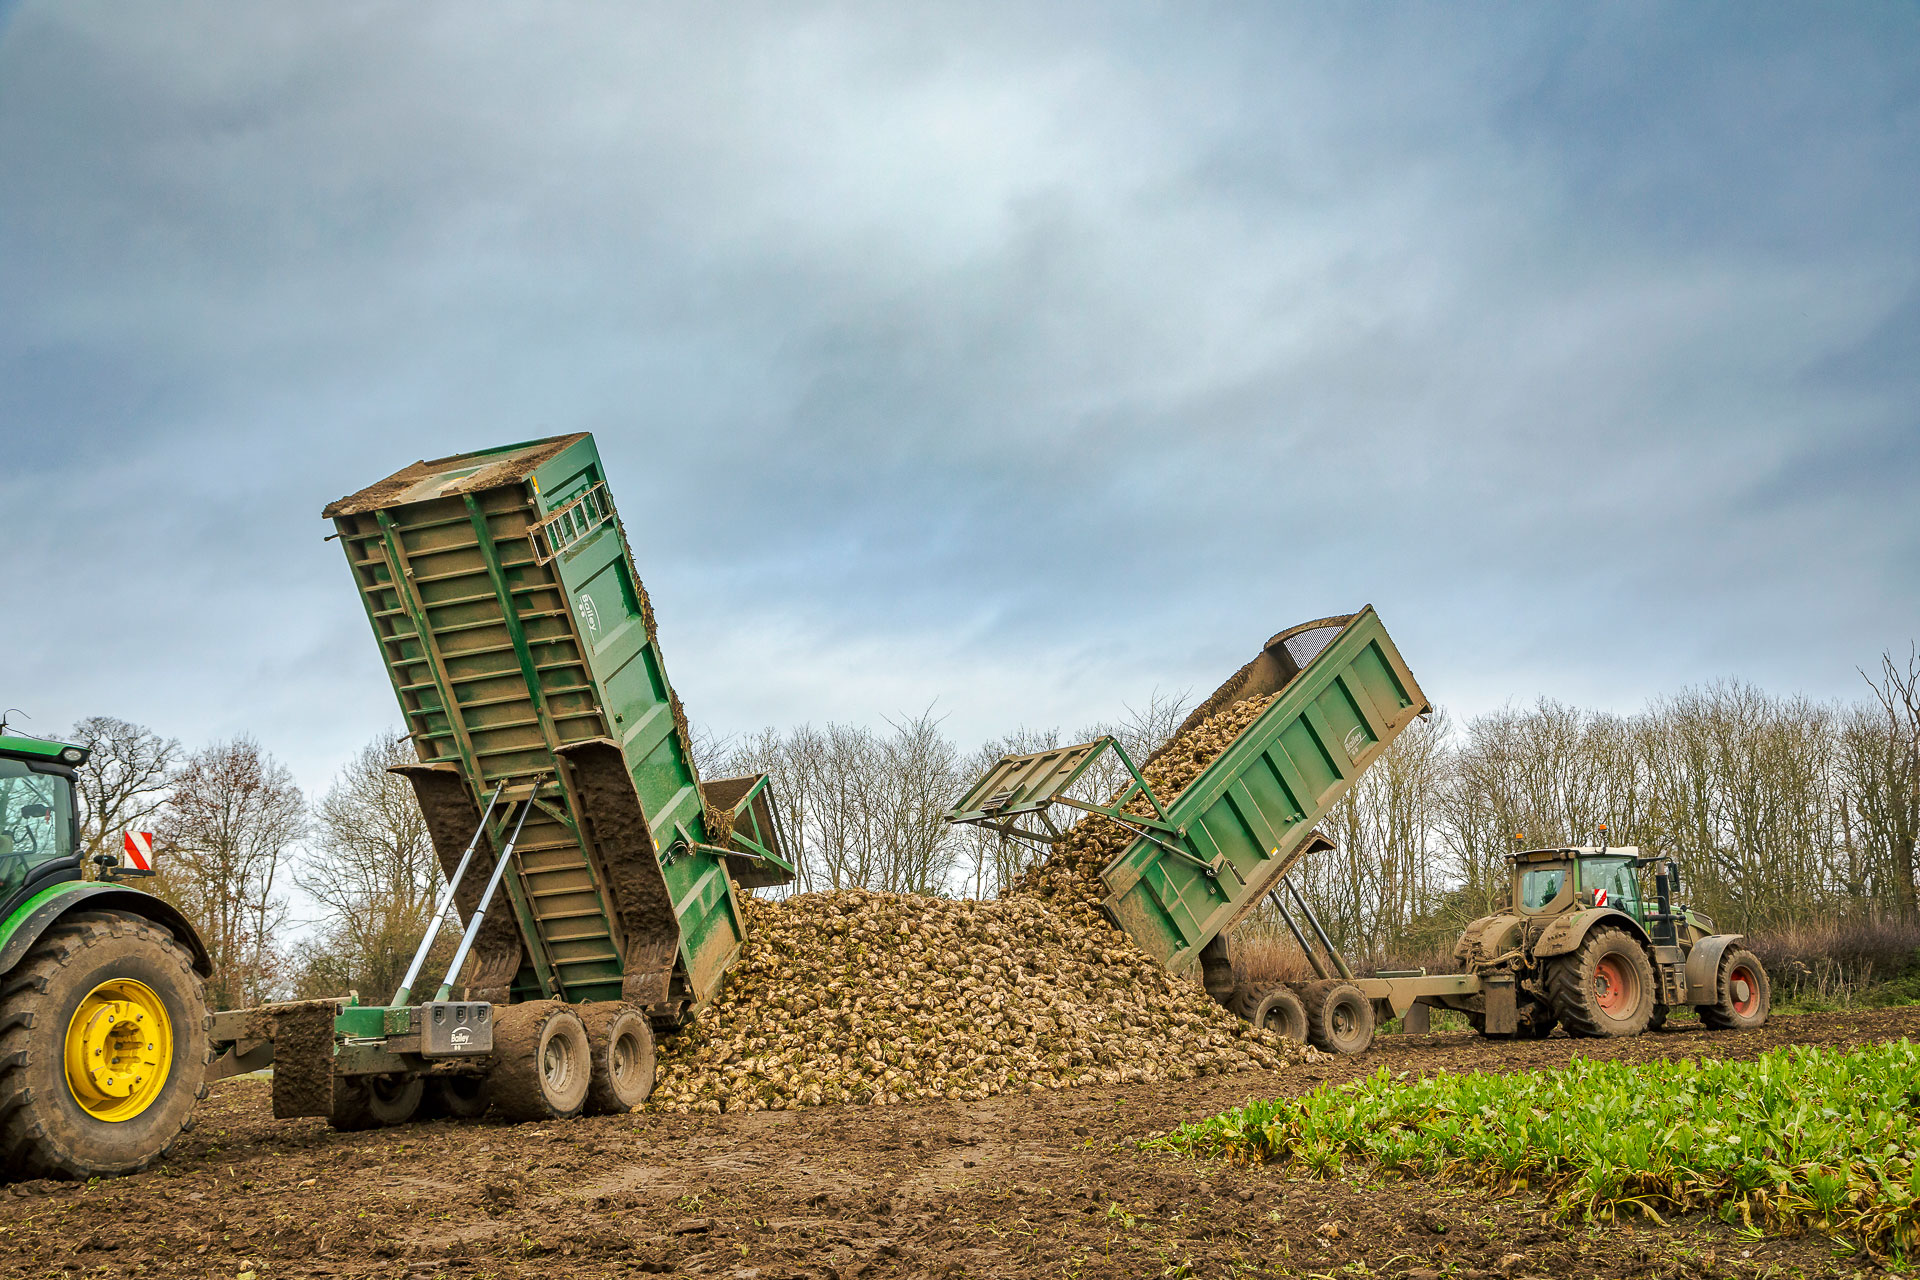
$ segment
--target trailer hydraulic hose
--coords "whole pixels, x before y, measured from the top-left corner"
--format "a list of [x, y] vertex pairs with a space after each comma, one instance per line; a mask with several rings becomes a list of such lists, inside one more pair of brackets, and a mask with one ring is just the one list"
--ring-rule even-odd
[[454, 982], [470, 951], [492, 900], [512, 859], [513, 852], [525, 823], [535, 806], [530, 796], [525, 803], [512, 835], [494, 868], [482, 897], [472, 917], [450, 964], [445, 978], [436, 995], [436, 1000], [448, 1000], [451, 996]]
[[391, 1002], [393, 1006], [405, 1006], [443, 918], [466, 872], [481, 838], [487, 828], [487, 822], [506, 784], [503, 778], [489, 798], [478, 827], [452, 875], [438, 897], [426, 931], [399, 988]]

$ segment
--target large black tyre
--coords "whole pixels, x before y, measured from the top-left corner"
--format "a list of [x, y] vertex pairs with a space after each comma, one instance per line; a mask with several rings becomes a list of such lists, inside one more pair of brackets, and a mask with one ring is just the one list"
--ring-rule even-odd
[[493, 1108], [508, 1119], [522, 1121], [573, 1118], [584, 1111], [591, 1082], [591, 1047], [586, 1028], [575, 1008], [559, 1001], [542, 1000], [495, 1008], [494, 1043], [486, 1090]]
[[1557, 1015], [1551, 1006], [1543, 1002], [1531, 999], [1521, 1003], [1517, 1013], [1517, 1026], [1516, 1039], [1540, 1040], [1550, 1037], [1558, 1022]]
[[1575, 951], [1550, 962], [1547, 984], [1554, 1013], [1571, 1035], [1597, 1038], [1632, 1036], [1646, 1032], [1652, 1017], [1656, 990], [1651, 962], [1638, 940], [1619, 928], [1601, 927], [1590, 932]]
[[1716, 978], [1717, 1001], [1712, 1005], [1695, 1006], [1702, 1022], [1709, 1029], [1721, 1030], [1754, 1028], [1765, 1023], [1770, 1013], [1770, 979], [1758, 958], [1745, 948], [1731, 947], [1722, 955]]
[[1307, 1023], [1305, 1007], [1293, 991], [1284, 986], [1263, 988], [1242, 985], [1235, 992], [1228, 1005], [1230, 1011], [1256, 1027], [1262, 1028], [1301, 1044], [1307, 1043]]
[[437, 1076], [429, 1082], [424, 1108], [427, 1114], [465, 1121], [477, 1120], [486, 1114], [491, 1104], [484, 1077], [471, 1075]]
[[646, 1101], [654, 1088], [656, 1063], [655, 1046], [651, 1025], [645, 1013], [636, 1005], [613, 1001], [583, 1005], [580, 1009], [591, 1047], [591, 1075], [587, 1104], [588, 1114], [616, 1114], [629, 1112]]
[[[206, 1095], [205, 1072], [211, 1053], [203, 986], [186, 949], [167, 930], [146, 920], [111, 912], [87, 911], [64, 916], [45, 932], [0, 983], [0, 1159], [8, 1176], [82, 1178], [133, 1173], [158, 1159], [188, 1126], [194, 1105]], [[111, 1075], [96, 1074], [90, 1063], [122, 1063], [131, 1064]], [[144, 1010], [151, 1008], [155, 1025], [164, 1012], [164, 1036], [154, 1036]], [[132, 1077], [131, 1091], [120, 1101], [111, 1091]], [[158, 1080], [138, 1073], [165, 1066]], [[116, 1108], [138, 1109], [110, 1119]], [[129, 1018], [115, 1011], [142, 1010]]]
[[1296, 989], [1305, 1010], [1308, 1043], [1326, 1052], [1350, 1056], [1362, 1053], [1370, 1046], [1376, 1028], [1372, 1003], [1353, 983], [1342, 980], [1323, 980], [1301, 985]]
[[1466, 1016], [1471, 1028], [1483, 1038], [1504, 1040], [1509, 1039], [1541, 1040], [1549, 1037], [1557, 1024], [1557, 1016], [1551, 1007], [1537, 1000], [1529, 999], [1520, 1003], [1516, 1013], [1516, 1032], [1511, 1036], [1504, 1034], [1495, 1035], [1485, 1031], [1486, 1019], [1483, 1013], [1467, 1011]]
[[330, 1127], [343, 1131], [355, 1131], [404, 1124], [414, 1119], [421, 1108], [426, 1092], [426, 1083], [420, 1076], [374, 1075], [338, 1078], [334, 1084], [333, 1107], [328, 1117]]
[[1668, 1005], [1656, 1002], [1651, 1013], [1647, 1029], [1648, 1033], [1659, 1032], [1664, 1028], [1670, 1015], [1670, 1009]]

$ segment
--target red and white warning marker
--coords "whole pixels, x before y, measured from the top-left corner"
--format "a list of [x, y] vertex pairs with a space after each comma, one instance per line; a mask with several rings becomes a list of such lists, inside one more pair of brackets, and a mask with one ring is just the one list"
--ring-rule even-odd
[[153, 832], [127, 832], [124, 836], [124, 864], [127, 870], [139, 872], [152, 872]]

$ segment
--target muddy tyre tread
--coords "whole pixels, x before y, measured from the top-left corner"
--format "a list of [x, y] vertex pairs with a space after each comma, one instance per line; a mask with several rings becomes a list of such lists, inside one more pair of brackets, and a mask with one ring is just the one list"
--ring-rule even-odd
[[[1263, 987], [1243, 985], [1237, 988], [1227, 1003], [1227, 1008], [1242, 1020], [1299, 1043], [1307, 1043], [1306, 1007], [1293, 989], [1285, 985]], [[1277, 1018], [1279, 1025], [1272, 1025]]]
[[[590, 1042], [576, 1007], [557, 1000], [538, 1000], [496, 1008], [492, 1065], [487, 1077], [486, 1093], [492, 1109], [507, 1119], [521, 1122], [572, 1118], [583, 1113], [587, 1103]], [[543, 1083], [540, 1053], [548, 1028], [562, 1020], [571, 1021], [578, 1030], [579, 1070], [582, 1082], [566, 1105], [556, 1106]], [[574, 1034], [556, 1029], [556, 1034]]]
[[[1765, 1024], [1770, 1015], [1771, 1001], [1770, 977], [1758, 957], [1744, 947], [1728, 947], [1721, 957], [1715, 976], [1716, 1003], [1695, 1007], [1701, 1022], [1707, 1029], [1718, 1030], [1751, 1029]], [[1751, 1021], [1743, 1019], [1731, 1009], [1730, 974], [1737, 961], [1745, 961], [1759, 978], [1760, 990], [1759, 1016]]]
[[[1571, 1036], [1591, 1038], [1625, 1037], [1644, 1033], [1651, 1020], [1655, 987], [1651, 962], [1637, 940], [1619, 928], [1595, 927], [1573, 953], [1555, 958], [1549, 969], [1547, 982], [1552, 1011]], [[1639, 1017], [1620, 1020], [1608, 1019], [1600, 1009], [1593, 992], [1592, 969], [1608, 951], [1623, 955], [1635, 974], [1643, 1008]]]
[[[656, 1049], [651, 1023], [644, 1010], [637, 1005], [622, 1001], [607, 1001], [582, 1005], [577, 1008], [587, 1029], [591, 1058], [591, 1067], [586, 1114], [626, 1114], [645, 1101], [653, 1089], [657, 1064]], [[641, 1072], [643, 1083], [631, 1091], [638, 1096], [622, 1099], [622, 1086], [612, 1077], [610, 1036], [635, 1032], [644, 1040]], [[626, 1032], [616, 1031], [616, 1024], [624, 1024]]]
[[[205, 1071], [212, 1058], [203, 985], [186, 948], [167, 929], [139, 917], [104, 911], [75, 911], [58, 920], [34, 943], [0, 986], [0, 1168], [13, 1177], [75, 1179], [134, 1173], [158, 1161], [191, 1126], [193, 1107], [208, 1094]], [[185, 1069], [195, 1078], [185, 1091], [170, 1087], [148, 1108], [162, 1128], [173, 1128], [162, 1141], [118, 1159], [85, 1159], [75, 1150], [84, 1140], [60, 1105], [65, 1083], [63, 1061], [66, 1030], [53, 1006], [68, 994], [71, 965], [85, 962], [99, 947], [130, 942], [166, 973], [178, 978], [191, 998], [173, 1032], [177, 1046], [170, 1070]], [[52, 1057], [59, 1084], [41, 1096], [32, 1081]], [[177, 1126], [165, 1123], [164, 1115], [182, 1110]]]
[[[1353, 984], [1343, 979], [1326, 979], [1300, 985], [1294, 989], [1305, 1010], [1308, 1043], [1324, 1052], [1347, 1056], [1362, 1053], [1370, 1046], [1375, 1029], [1372, 1003]], [[1343, 1041], [1335, 1032], [1333, 1019], [1338, 1003], [1356, 1001], [1355, 1022], [1360, 1029]]]

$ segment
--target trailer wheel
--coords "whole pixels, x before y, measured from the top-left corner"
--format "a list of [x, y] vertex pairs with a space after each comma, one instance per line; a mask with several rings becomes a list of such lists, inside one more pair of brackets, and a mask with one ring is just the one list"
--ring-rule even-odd
[[1339, 980], [1324, 980], [1303, 985], [1298, 992], [1305, 1011], [1308, 1043], [1324, 1051], [1346, 1055], [1363, 1053], [1371, 1044], [1375, 1027], [1373, 1004], [1353, 983]]
[[1307, 1021], [1305, 1008], [1299, 997], [1286, 987], [1262, 988], [1243, 986], [1236, 990], [1229, 1004], [1231, 1011], [1255, 1027], [1271, 1031], [1297, 1043], [1307, 1043]]
[[1716, 990], [1719, 997], [1715, 1004], [1696, 1007], [1702, 1023], [1710, 1029], [1745, 1029], [1763, 1025], [1770, 1014], [1770, 980], [1761, 962], [1748, 949], [1732, 947], [1722, 957], [1717, 978]]
[[485, 1115], [492, 1103], [486, 1088], [486, 1078], [481, 1076], [456, 1075], [435, 1077], [431, 1082], [428, 1094], [429, 1105], [438, 1112], [450, 1118], [464, 1121], [477, 1119]]
[[1617, 928], [1595, 928], [1575, 952], [1552, 961], [1547, 980], [1554, 1012], [1571, 1036], [1616, 1037], [1639, 1035], [1648, 1028], [1656, 998], [1652, 965], [1637, 939]]
[[586, 1110], [593, 1114], [628, 1113], [646, 1101], [653, 1089], [655, 1077], [655, 1046], [650, 1019], [636, 1006], [622, 1002], [604, 1002], [584, 1006], [581, 1010], [591, 1046], [591, 1079]]
[[202, 984], [186, 951], [167, 930], [139, 918], [108, 912], [74, 912], [51, 925], [0, 983], [0, 1155], [13, 1176], [78, 1178], [131, 1173], [159, 1158], [187, 1126], [193, 1106], [207, 1092], [203, 1074], [211, 1054]]
[[337, 1131], [357, 1131], [403, 1124], [413, 1119], [420, 1108], [425, 1092], [425, 1082], [420, 1077], [393, 1074], [337, 1078], [334, 1084], [333, 1106], [328, 1118], [328, 1125]]
[[591, 1079], [591, 1046], [585, 1025], [574, 1008], [562, 1002], [542, 1000], [508, 1006], [495, 1012], [493, 1066], [487, 1078], [487, 1092], [493, 1107], [509, 1119], [521, 1121], [571, 1118], [580, 1114], [586, 1105]]
[[1663, 1003], [1655, 1003], [1647, 1028], [1648, 1033], [1661, 1031], [1667, 1023], [1670, 1012], [1670, 1007]]

